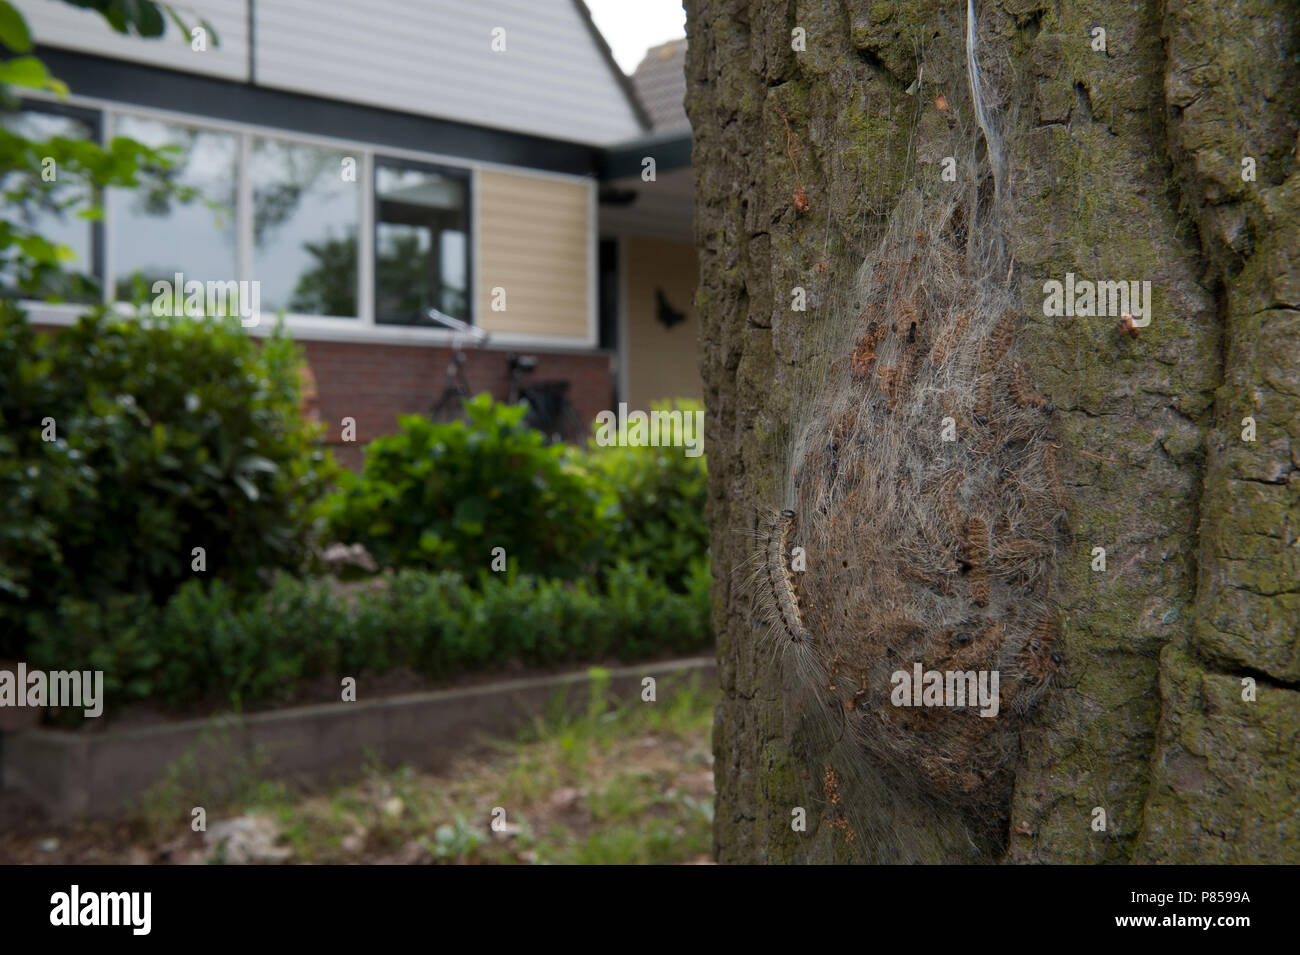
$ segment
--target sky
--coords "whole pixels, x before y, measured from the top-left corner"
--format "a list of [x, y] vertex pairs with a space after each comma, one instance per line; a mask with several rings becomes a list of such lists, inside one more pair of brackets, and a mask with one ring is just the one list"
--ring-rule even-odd
[[685, 36], [685, 14], [680, 0], [585, 0], [594, 21], [610, 47], [617, 62], [625, 73], [632, 74], [648, 47]]

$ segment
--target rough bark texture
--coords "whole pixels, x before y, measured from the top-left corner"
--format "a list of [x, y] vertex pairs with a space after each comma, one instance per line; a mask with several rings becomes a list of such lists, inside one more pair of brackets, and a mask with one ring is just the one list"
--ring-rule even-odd
[[[910, 836], [889, 861], [1209, 862], [1300, 861], [1300, 180], [1296, 160], [1300, 107], [1300, 15], [1289, 0], [1052, 3], [1000, 0], [982, 15], [987, 40], [1000, 56], [1013, 210], [1014, 281], [1026, 324], [1019, 340], [1034, 385], [1055, 404], [1072, 539], [1054, 571], [1069, 679], [1024, 734], [1004, 846], [967, 838], [966, 821], [955, 808], [897, 800], [867, 810]], [[932, 147], [947, 118], [935, 99], [969, 105], [964, 69], [965, 4], [951, 0], [904, 3], [836, 0], [688, 0], [688, 111], [695, 131], [702, 361], [708, 414], [716, 626], [724, 697], [716, 721], [717, 857], [722, 862], [831, 861], [854, 851], [809, 807], [807, 833], [791, 831], [791, 808], [817, 806], [821, 763], [789, 745], [772, 661], [761, 653], [734, 569], [748, 553], [743, 529], [772, 479], [774, 424], [789, 406], [789, 359], [803, 316], [790, 310], [790, 288], [810, 284], [820, 261], [831, 276], [849, 275], [908, 174], [938, 177], [941, 158]], [[1152, 281], [1152, 321], [1136, 340], [1120, 335], [1110, 319], [1043, 317], [1043, 283], [1066, 275]], [[1106, 547], [1107, 571], [1090, 570], [1092, 548]], [[1106, 29], [1106, 52], [1090, 48], [1094, 27]], [[806, 30], [806, 51], [790, 48], [794, 28]], [[1242, 181], [1244, 157], [1255, 159], [1256, 181]], [[1255, 441], [1242, 440], [1245, 417], [1256, 422]], [[1254, 702], [1242, 700], [1246, 676], [1257, 686]], [[1104, 832], [1092, 827], [1097, 806], [1107, 813]]]

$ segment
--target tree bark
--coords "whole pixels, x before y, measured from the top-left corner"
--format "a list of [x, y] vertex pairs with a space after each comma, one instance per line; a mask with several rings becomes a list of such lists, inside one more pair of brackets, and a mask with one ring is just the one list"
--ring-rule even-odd
[[[915, 165], [917, 175], [938, 177], [948, 110], [970, 107], [964, 56], [966, 5], [952, 0], [688, 0], [688, 107], [693, 126], [702, 364], [707, 409], [716, 628], [723, 697], [715, 722], [716, 856], [720, 862], [834, 861], [1300, 862], [1300, 335], [1299, 14], [1287, 0], [1056, 3], [983, 0], [982, 39], [1001, 56], [1014, 284], [1023, 317], [1018, 346], [1035, 388], [1053, 402], [1070, 535], [1051, 572], [1069, 678], [1022, 731], [1014, 790], [992, 843], [977, 837], [962, 809], [893, 792], [862, 808], [879, 825], [910, 833], [904, 848], [851, 844], [817, 812], [823, 755], [799, 748], [784, 721], [779, 674], [763, 652], [736, 571], [751, 547], [743, 531], [767, 495], [776, 454], [775, 429], [794, 402], [786, 376], [805, 316], [790, 310], [792, 287], [852, 275]], [[1043, 316], [1043, 285], [1067, 274], [1152, 281], [1152, 321], [1134, 340], [1108, 320]], [[791, 829], [793, 808], [807, 808], [807, 832]], [[1093, 548], [1106, 548], [1107, 571], [1092, 570]], [[795, 28], [804, 30], [806, 49], [791, 49]], [[1095, 50], [1095, 28], [1105, 29], [1105, 50]]]

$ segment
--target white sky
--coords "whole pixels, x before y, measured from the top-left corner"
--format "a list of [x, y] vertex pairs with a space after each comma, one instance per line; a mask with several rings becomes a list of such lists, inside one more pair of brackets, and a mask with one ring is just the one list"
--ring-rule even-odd
[[604, 37], [620, 67], [630, 76], [649, 47], [685, 36], [685, 13], [680, 0], [585, 0], [594, 21]]

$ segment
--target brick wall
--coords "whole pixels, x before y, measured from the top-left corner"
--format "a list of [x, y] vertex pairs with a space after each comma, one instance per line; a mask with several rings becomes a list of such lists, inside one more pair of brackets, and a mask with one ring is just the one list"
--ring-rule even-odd
[[[318, 413], [327, 430], [326, 438], [340, 463], [356, 469], [361, 464], [361, 446], [374, 438], [397, 430], [397, 415], [429, 412], [448, 384], [447, 369], [452, 354], [451, 349], [419, 345], [389, 345], [300, 341], [316, 381]], [[603, 352], [549, 352], [521, 347], [517, 352], [538, 357], [536, 370], [524, 377], [523, 381], [569, 380], [569, 398], [585, 425], [601, 410], [614, 408], [613, 356]], [[507, 397], [509, 380], [507, 357], [511, 351], [494, 349], [468, 349], [466, 354], [465, 374], [473, 394], [486, 390], [502, 401]], [[341, 421], [345, 416], [356, 419], [357, 441], [353, 444], [341, 443]]]
[[[447, 385], [447, 369], [452, 353], [450, 348], [419, 345], [395, 345], [300, 341], [315, 380], [316, 398], [313, 409], [326, 427], [326, 439], [340, 464], [357, 470], [362, 463], [362, 446], [373, 438], [396, 431], [398, 414], [429, 413]], [[613, 354], [606, 352], [549, 352], [532, 348], [520, 348], [514, 351], [538, 357], [537, 367], [523, 381], [569, 380], [569, 398], [584, 425], [590, 423], [599, 411], [618, 407], [614, 399]], [[489, 391], [502, 401], [508, 396], [509, 373], [507, 359], [511, 349], [467, 349], [465, 369], [471, 392]], [[356, 419], [356, 443], [341, 442], [341, 418]], [[34, 324], [37, 331], [52, 331], [54, 327]]]

